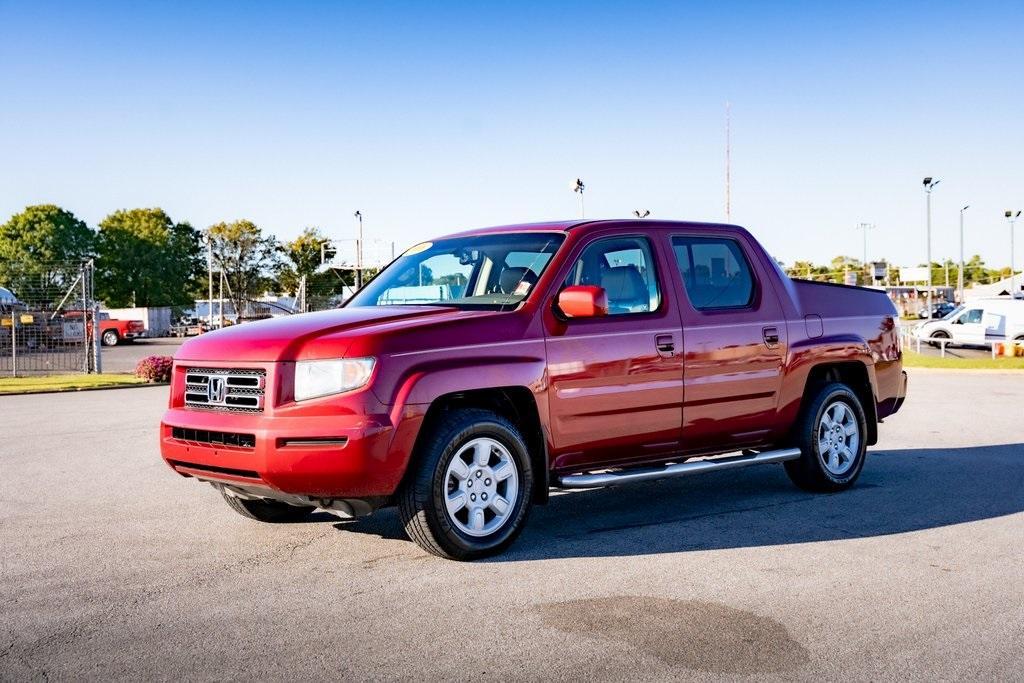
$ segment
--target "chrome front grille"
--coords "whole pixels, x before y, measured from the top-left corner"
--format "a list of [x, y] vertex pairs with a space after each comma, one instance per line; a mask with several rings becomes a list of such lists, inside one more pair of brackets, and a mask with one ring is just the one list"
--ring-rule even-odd
[[187, 368], [186, 372], [185, 405], [190, 408], [256, 413], [263, 412], [266, 381], [266, 372], [262, 370], [201, 368]]

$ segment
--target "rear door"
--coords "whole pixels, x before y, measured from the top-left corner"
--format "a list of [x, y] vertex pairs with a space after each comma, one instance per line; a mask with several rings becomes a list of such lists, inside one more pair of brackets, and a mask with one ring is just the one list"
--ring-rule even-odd
[[773, 433], [787, 343], [786, 327], [783, 312], [764, 265], [743, 234], [702, 231], [694, 234], [674, 233], [671, 238], [675, 267], [674, 271], [684, 333], [684, 369], [683, 446], [686, 450], [725, 450], [764, 443]]

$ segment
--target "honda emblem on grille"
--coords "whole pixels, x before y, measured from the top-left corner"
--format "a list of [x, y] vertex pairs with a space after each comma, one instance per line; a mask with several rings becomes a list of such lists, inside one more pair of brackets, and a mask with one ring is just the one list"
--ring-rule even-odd
[[223, 404], [226, 398], [227, 390], [226, 378], [219, 376], [210, 376], [208, 381], [207, 392], [207, 398], [210, 404]]

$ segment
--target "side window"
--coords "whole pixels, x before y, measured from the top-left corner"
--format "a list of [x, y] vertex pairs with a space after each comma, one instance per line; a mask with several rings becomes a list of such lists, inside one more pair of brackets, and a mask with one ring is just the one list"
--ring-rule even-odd
[[971, 309], [961, 315], [959, 321], [962, 324], [974, 324], [982, 322], [983, 312], [981, 309]]
[[696, 310], [709, 310], [727, 308], [741, 308], [749, 306], [753, 298], [754, 288], [752, 272], [739, 244], [732, 239], [712, 237], [673, 237], [673, 245], [675, 255], [688, 297]]
[[645, 237], [624, 237], [603, 239], [593, 243], [585, 249], [567, 276], [563, 286], [584, 285], [595, 285], [606, 289], [609, 305], [609, 316], [656, 311], [660, 304], [661, 298], [649, 242]]

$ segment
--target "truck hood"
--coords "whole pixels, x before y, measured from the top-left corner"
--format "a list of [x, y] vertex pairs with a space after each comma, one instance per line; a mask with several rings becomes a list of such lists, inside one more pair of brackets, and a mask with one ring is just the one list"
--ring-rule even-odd
[[332, 357], [342, 357], [350, 343], [347, 332], [358, 333], [369, 327], [396, 322], [427, 323], [452, 317], [465, 316], [468, 312], [448, 307], [410, 306], [382, 306], [378, 307], [356, 307], [287, 316], [242, 324], [203, 334], [184, 343], [175, 355], [175, 360], [212, 361], [272, 362], [295, 360], [299, 357], [304, 346], [321, 337], [332, 336]]

